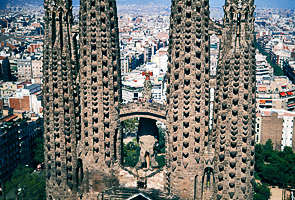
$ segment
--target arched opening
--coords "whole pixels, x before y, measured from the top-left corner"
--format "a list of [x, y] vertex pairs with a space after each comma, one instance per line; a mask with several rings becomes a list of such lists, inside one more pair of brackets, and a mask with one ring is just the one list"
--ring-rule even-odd
[[213, 192], [213, 188], [215, 181], [213, 169], [211, 167], [207, 167], [206, 169], [205, 167], [204, 173], [202, 179], [202, 199], [207, 199], [212, 197]]
[[86, 180], [86, 192], [89, 192], [89, 170], [90, 169], [86, 168], [86, 178], [85, 176]]
[[76, 173], [77, 183], [77, 187], [78, 187], [82, 184], [83, 178], [83, 166], [82, 159], [78, 159], [77, 162]]
[[198, 178], [197, 174], [195, 177], [194, 184], [194, 200], [196, 200], [198, 195], [197, 190]]
[[118, 129], [116, 129], [115, 132], [114, 139], [113, 137], [114, 141], [114, 160], [117, 160], [117, 143], [118, 133]]
[[124, 167], [128, 167], [140, 169], [154, 169], [163, 167], [165, 164], [165, 133], [166, 129], [165, 124], [157, 120], [142, 117], [136, 118], [128, 119], [122, 122], [123, 130], [123, 144], [122, 163]]

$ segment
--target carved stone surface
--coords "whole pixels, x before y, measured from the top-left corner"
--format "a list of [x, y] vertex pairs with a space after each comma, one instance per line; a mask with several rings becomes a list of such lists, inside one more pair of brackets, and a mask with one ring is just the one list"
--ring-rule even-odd
[[152, 98], [152, 82], [151, 84], [150, 76], [151, 72], [147, 71], [148, 72], [144, 72], [144, 74], [146, 77], [144, 84], [144, 88], [142, 94], [142, 95], [144, 99], [149, 100]]
[[158, 164], [155, 158], [154, 150], [154, 146], [157, 141], [157, 140], [154, 136], [148, 135], [144, 135], [139, 138], [140, 153], [139, 160], [136, 166], [136, 167], [141, 168], [145, 168], [149, 169], [151, 167], [158, 167]]
[[[168, 169], [170, 173], [170, 192], [183, 199], [206, 199], [208, 195], [204, 196], [203, 193], [205, 181], [203, 177], [205, 169], [212, 166], [204, 162], [204, 153], [214, 151], [211, 146], [209, 127], [209, 79], [210, 45], [208, 29], [209, 27], [209, 1], [187, 1], [173, 0], [171, 10], [171, 21], [169, 41], [169, 54], [167, 96], [168, 112], [167, 116], [168, 148], [168, 162], [171, 167]], [[211, 173], [211, 181], [213, 181], [213, 177]], [[211, 186], [211, 195], [213, 190]]]
[[74, 169], [76, 169], [76, 132], [76, 116], [75, 112], [77, 104], [77, 90], [75, 80], [77, 77], [77, 72], [75, 68], [77, 63], [76, 50], [71, 44], [75, 42], [75, 37], [72, 37], [72, 8], [68, 1], [49, 1], [45, 0], [44, 4], [45, 10], [45, 32], [44, 55], [44, 85], [43, 89], [44, 93], [44, 127], [45, 149], [46, 172], [47, 184], [47, 198], [55, 198], [56, 193], [62, 197], [71, 199], [76, 196], [75, 192], [76, 188], [75, 186], [76, 174]]
[[166, 123], [166, 116], [167, 110], [166, 106], [155, 102], [150, 103], [148, 102], [133, 102], [135, 103], [130, 103], [124, 104], [120, 106], [120, 121], [125, 121], [123, 120], [130, 119], [136, 117], [143, 117], [160, 121], [164, 123]]
[[[219, 25], [213, 23], [209, 18], [209, 0], [172, 0], [167, 83], [167, 106], [152, 102], [137, 102], [121, 105], [121, 77], [116, 0], [80, 0], [79, 28], [73, 27], [72, 6], [70, 0], [45, 0], [44, 85], [44, 116], [47, 199], [125, 199], [141, 193], [152, 199], [253, 199], [255, 100], [255, 62], [253, 0], [226, 0], [224, 22], [221, 32]], [[153, 146], [157, 138], [152, 134], [143, 134], [138, 140], [142, 145], [141, 163], [146, 162], [151, 163], [149, 169], [125, 168], [122, 164], [123, 137], [121, 124], [124, 120], [137, 117], [160, 121], [166, 124], [166, 166], [160, 169], [156, 168]], [[222, 33], [222, 37], [216, 83], [209, 79], [210, 45], [210, 33]], [[213, 122], [212, 129], [209, 129], [209, 115], [210, 89], [213, 85], [216, 89]], [[155, 124], [154, 120], [152, 130]]]
[[216, 162], [214, 171], [215, 170], [217, 185], [217, 199], [253, 199], [254, 164], [255, 126], [255, 116], [256, 112], [255, 99], [256, 84], [255, 75], [256, 70], [255, 59], [254, 26], [254, 0], [248, 0], [236, 1], [232, 0], [227, 2], [224, 8], [225, 13], [223, 21], [225, 22], [222, 33], [221, 49], [217, 75], [217, 87], [215, 103], [215, 114], [213, 131], [216, 136], [215, 149], [216, 147], [215, 158]]
[[84, 181], [80, 187], [81, 195], [85, 190], [86, 185], [89, 184], [88, 190], [90, 194], [88, 198], [95, 198], [101, 192], [107, 189], [112, 185], [111, 179], [116, 176], [112, 169], [112, 160], [120, 160], [121, 154], [121, 132], [119, 120], [119, 105], [121, 101], [121, 85], [118, 30], [117, 13], [115, 0], [90, 0], [80, 0], [80, 17], [79, 21], [80, 29], [79, 35], [80, 39], [80, 81], [81, 121], [81, 138], [78, 142], [77, 147], [77, 157], [83, 161], [83, 167], [87, 168], [89, 178]]

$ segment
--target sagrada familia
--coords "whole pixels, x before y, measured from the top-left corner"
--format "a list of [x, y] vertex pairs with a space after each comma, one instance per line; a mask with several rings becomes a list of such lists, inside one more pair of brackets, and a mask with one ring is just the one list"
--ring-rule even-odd
[[[80, 0], [79, 28], [74, 27], [71, 0], [45, 0], [44, 85], [44, 124], [46, 180], [47, 199], [57, 200], [68, 199], [97, 199], [101, 200], [122, 199], [177, 199], [186, 200], [253, 199], [254, 165], [255, 85], [254, 0], [225, 0], [223, 24], [218, 26], [210, 20], [209, 7], [209, 0], [172, 0], [169, 39], [167, 85], [167, 103], [164, 105], [153, 102], [139, 102], [122, 104], [120, 54], [116, 0]], [[136, 117], [140, 119], [139, 139], [141, 144], [139, 164], [135, 168], [125, 167], [123, 163], [123, 140], [122, 121]], [[153, 131], [157, 129], [155, 125], [157, 120], [166, 123], [165, 144], [165, 167], [159, 168], [154, 158], [153, 146], [157, 140]], [[221, 32], [221, 41], [216, 79], [210, 80], [210, 34], [215, 31]], [[215, 88], [213, 111], [209, 105], [211, 87]], [[210, 112], [213, 112], [212, 127], [209, 127]]]

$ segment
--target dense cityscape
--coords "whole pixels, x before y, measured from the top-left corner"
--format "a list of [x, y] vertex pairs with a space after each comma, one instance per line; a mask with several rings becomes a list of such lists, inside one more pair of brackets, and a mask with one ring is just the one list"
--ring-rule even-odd
[[[0, 10], [0, 118], [0, 199], [24, 198], [34, 199], [37, 193], [29, 192], [29, 185], [26, 190], [20, 181], [11, 187], [13, 174], [19, 165], [32, 169], [42, 180], [43, 172], [44, 158], [38, 159], [40, 155], [38, 143], [42, 143], [43, 139], [43, 51], [44, 29], [44, 8], [40, 6], [28, 5], [18, 7], [14, 5]], [[255, 143], [262, 145], [258, 147], [263, 149], [265, 144], [273, 145], [273, 153], [285, 152], [286, 146], [295, 153], [295, 11], [286, 9], [265, 8], [257, 8], [255, 12], [256, 66], [256, 106]], [[118, 9], [119, 38], [120, 50], [122, 99], [124, 104], [142, 101], [144, 96], [146, 76], [146, 72], [150, 73], [152, 100], [160, 104], [166, 104], [167, 79], [169, 43], [170, 6], [158, 4], [149, 4], [143, 7], [137, 5], [119, 4]], [[279, 183], [270, 183], [261, 170], [257, 169], [257, 184], [263, 187], [265, 182], [271, 190], [271, 198], [295, 199], [295, 185], [293, 179], [283, 185]], [[210, 38], [210, 78], [216, 78], [221, 36], [213, 33]], [[222, 24], [222, 9], [217, 7], [211, 7], [211, 19], [218, 24]], [[74, 22], [78, 26], [79, 8], [74, 6]], [[135, 138], [134, 135], [126, 139], [126, 145]], [[290, 177], [295, 177], [295, 171], [294, 167], [290, 171]], [[211, 98], [210, 103], [213, 109], [214, 102]], [[46, 199], [41, 194], [37, 199]], [[164, 124], [158, 123], [158, 126], [165, 128]], [[135, 133], [136, 129], [128, 130]], [[213, 110], [210, 117], [212, 122]], [[261, 197], [256, 199], [269, 199]], [[213, 87], [211, 93], [215, 93]]]

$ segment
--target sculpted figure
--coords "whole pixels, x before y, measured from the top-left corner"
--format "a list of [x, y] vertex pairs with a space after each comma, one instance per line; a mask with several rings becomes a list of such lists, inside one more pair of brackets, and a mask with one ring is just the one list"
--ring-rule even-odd
[[154, 151], [154, 147], [156, 143], [158, 140], [158, 129], [156, 125], [156, 120], [144, 118], [141, 118], [139, 122], [138, 138], [137, 139], [140, 147], [140, 149], [141, 147], [139, 160], [136, 166], [138, 168], [153, 168], [158, 167], [158, 163], [156, 161]]

